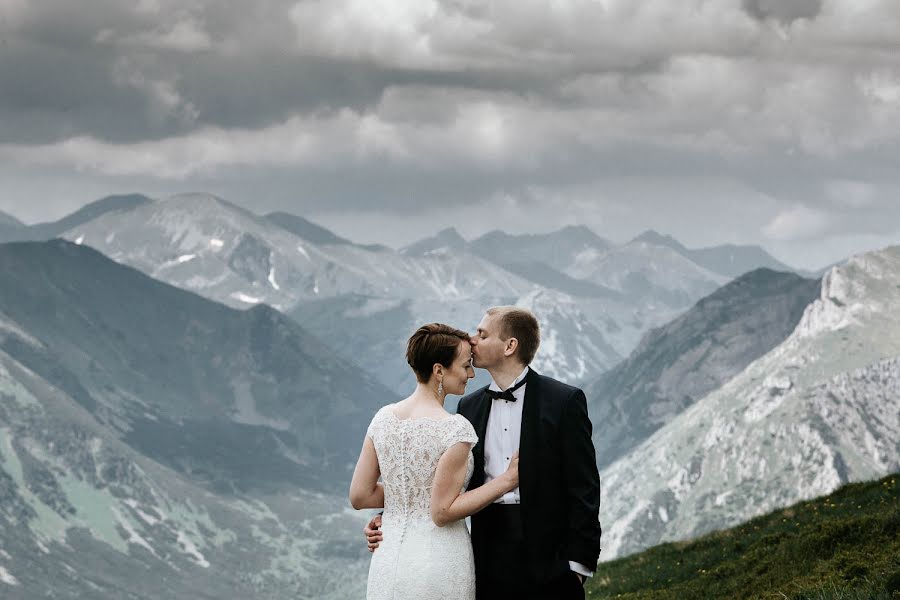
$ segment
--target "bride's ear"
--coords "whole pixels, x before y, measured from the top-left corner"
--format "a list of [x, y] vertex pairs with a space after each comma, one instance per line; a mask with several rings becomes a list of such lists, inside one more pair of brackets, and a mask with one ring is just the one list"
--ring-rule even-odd
[[441, 380], [444, 375], [443, 371], [444, 369], [443, 365], [438, 363], [434, 363], [432, 372], [434, 376]]

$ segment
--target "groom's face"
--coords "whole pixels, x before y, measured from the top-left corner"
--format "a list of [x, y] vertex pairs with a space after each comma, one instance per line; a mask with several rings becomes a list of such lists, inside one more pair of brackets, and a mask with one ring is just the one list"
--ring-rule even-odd
[[470, 341], [472, 346], [473, 364], [477, 368], [489, 369], [499, 364], [504, 358], [505, 342], [500, 338], [499, 317], [485, 314], [478, 326], [475, 334]]

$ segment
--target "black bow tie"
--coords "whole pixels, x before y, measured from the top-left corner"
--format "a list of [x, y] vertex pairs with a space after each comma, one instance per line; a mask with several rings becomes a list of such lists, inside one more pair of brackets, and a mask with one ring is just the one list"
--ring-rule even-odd
[[513, 402], [517, 401], [513, 393], [515, 391], [525, 384], [527, 378], [523, 378], [522, 380], [512, 387], [502, 391], [498, 391], [487, 389], [486, 392], [489, 397], [494, 400], [504, 400]]

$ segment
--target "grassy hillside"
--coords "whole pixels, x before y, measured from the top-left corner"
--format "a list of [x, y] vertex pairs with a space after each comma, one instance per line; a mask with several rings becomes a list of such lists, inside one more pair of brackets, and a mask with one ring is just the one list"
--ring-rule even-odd
[[900, 473], [878, 481], [848, 485], [827, 496], [805, 502], [759, 517], [740, 526], [711, 534], [689, 542], [667, 543], [637, 554], [599, 565], [598, 574], [587, 583], [587, 597], [629, 600], [760, 599], [823, 600], [900, 599]]

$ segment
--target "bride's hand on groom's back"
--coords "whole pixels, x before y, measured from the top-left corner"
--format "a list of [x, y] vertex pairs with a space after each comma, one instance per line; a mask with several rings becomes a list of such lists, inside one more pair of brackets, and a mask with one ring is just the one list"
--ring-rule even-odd
[[381, 530], [382, 520], [382, 516], [379, 514], [372, 518], [364, 529], [364, 534], [366, 538], [369, 552], [374, 552], [378, 547], [383, 538]]

